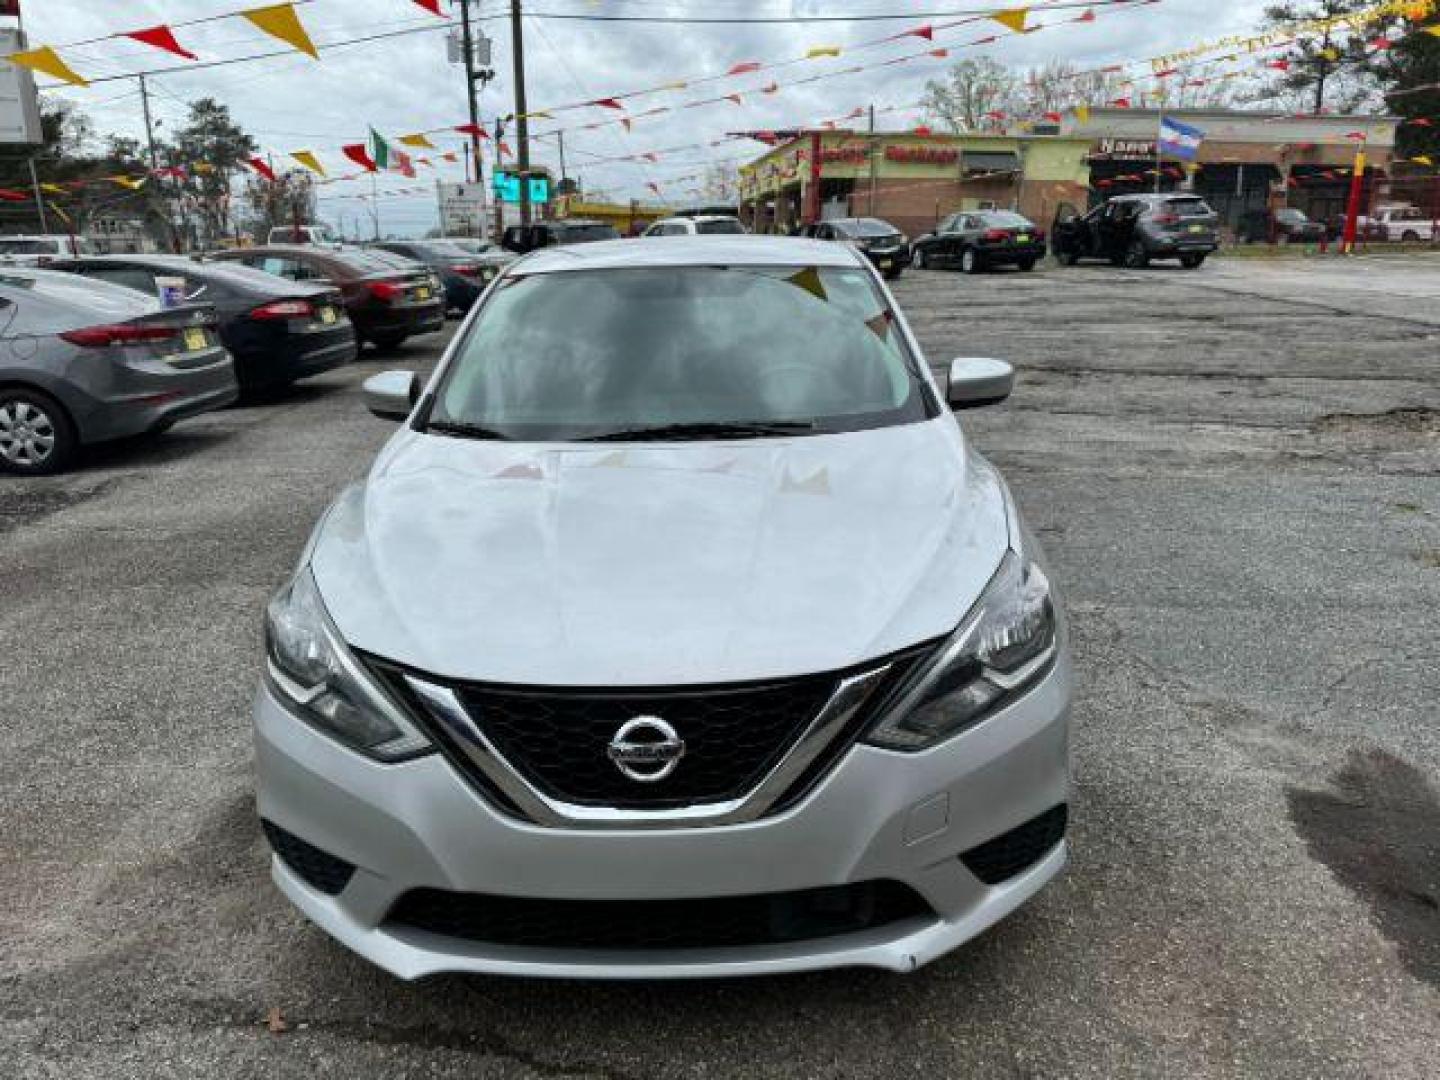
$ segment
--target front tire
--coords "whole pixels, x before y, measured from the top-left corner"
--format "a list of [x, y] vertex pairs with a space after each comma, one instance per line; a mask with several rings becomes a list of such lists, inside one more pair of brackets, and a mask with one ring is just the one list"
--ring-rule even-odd
[[960, 266], [963, 273], [972, 275], [980, 273], [984, 268], [980, 255], [972, 248], [966, 248], [961, 256]]
[[1123, 265], [1130, 269], [1143, 269], [1149, 265], [1149, 256], [1142, 241], [1136, 239], [1128, 246], [1123, 257]]
[[1034, 270], [1036, 266], [1036, 259], [1032, 258], [1026, 258], [1018, 260], [1017, 265], [1022, 272], [1030, 272]]
[[1418, 243], [1421, 239], [1418, 233], [1413, 230], [1406, 230], [1401, 237], [1402, 242], [1407, 243]]
[[1186, 269], [1197, 269], [1201, 267], [1205, 261], [1207, 255], [1201, 254], [1187, 254], [1180, 257], [1181, 266]]
[[47, 475], [62, 471], [69, 466], [78, 451], [78, 441], [73, 423], [61, 405], [42, 392], [26, 389], [0, 390], [0, 471], [20, 475]]

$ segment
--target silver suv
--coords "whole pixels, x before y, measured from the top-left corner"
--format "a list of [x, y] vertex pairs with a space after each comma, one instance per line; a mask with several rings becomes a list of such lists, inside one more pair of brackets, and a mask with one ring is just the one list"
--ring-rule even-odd
[[267, 609], [265, 674], [254, 706], [259, 806], [279, 888], [310, 918], [361, 955], [405, 979], [443, 971], [601, 977], [731, 976], [857, 965], [909, 972], [973, 937], [1022, 904], [1062, 869], [1066, 855], [1071, 677], [1064, 617], [1041, 553], [999, 474], [970, 444], [952, 412], [1005, 399], [1014, 373], [999, 360], [956, 359], [938, 388], [909, 329], [873, 268], [851, 246], [770, 237], [606, 242], [537, 253], [510, 266], [488, 291], [424, 388], [409, 371], [374, 375], [364, 391], [372, 412], [403, 422], [362, 483], [343, 493], [318, 524], [296, 571]]

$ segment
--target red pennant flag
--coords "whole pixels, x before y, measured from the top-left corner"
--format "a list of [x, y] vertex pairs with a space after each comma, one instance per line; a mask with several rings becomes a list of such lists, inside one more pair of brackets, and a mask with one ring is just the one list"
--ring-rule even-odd
[[1179, 73], [1179, 69], [1175, 68], [1162, 70], [1154, 73], [1153, 77], [1157, 79], [1162, 79], [1170, 77]]
[[975, 46], [992, 44], [998, 41], [998, 35], [991, 35], [969, 43], [968, 44]]
[[913, 128], [913, 134], [922, 138], [929, 137], [932, 133], [932, 129], [927, 126], [921, 125]]
[[467, 123], [453, 127], [456, 132], [469, 136], [474, 136], [484, 140], [490, 138], [484, 127], [478, 124], [471, 124]]
[[912, 36], [921, 38], [928, 41], [933, 39], [933, 27], [928, 24], [903, 32], [899, 37]]
[[726, 73], [727, 76], [733, 76], [753, 72], [759, 70], [763, 65], [759, 62], [744, 62], [733, 65]]
[[1414, 118], [1403, 122], [1414, 126], [1429, 127], [1434, 127], [1433, 122], [1429, 119], [1421, 117], [1423, 118]]
[[248, 163], [256, 172], [269, 181], [274, 181], [276, 178], [275, 174], [267, 162], [258, 156], [250, 158]]
[[1060, 113], [1051, 111], [1043, 114], [1043, 118], [1056, 123], [1060, 123], [1063, 118]]
[[995, 110], [997, 111], [986, 112], [985, 118], [999, 121], [1006, 119], [1006, 115], [1003, 111]]
[[1366, 133], [1358, 131], [1353, 131], [1345, 134], [1346, 139], [1354, 141], [1365, 141], [1367, 137]]
[[737, 105], [743, 105], [742, 99], [740, 94], [729, 94], [725, 95], [725, 99], [731, 101]]
[[396, 151], [395, 154], [396, 161], [393, 167], [403, 175], [409, 178], [413, 178], [417, 175], [410, 158], [407, 153], [400, 151]]
[[624, 106], [616, 99], [612, 97], [608, 97], [590, 101], [585, 104], [619, 110], [623, 110]]
[[426, 10], [437, 16], [444, 17], [439, 5], [439, 0], [414, 0], [414, 2]]
[[1131, 99], [1127, 97], [1122, 97], [1113, 100], [1109, 103], [1114, 107], [1127, 109], [1132, 107]]
[[1394, 48], [1394, 42], [1389, 39], [1382, 36], [1376, 38], [1369, 42], [1370, 46], [1379, 51], [1385, 51]]
[[509, 157], [513, 156], [513, 152], [507, 143], [503, 140], [500, 140], [498, 147], [498, 152], [500, 157]]
[[447, 162], [452, 163], [458, 162], [458, 154], [454, 152], [447, 152], [442, 155], [442, 159]]
[[1292, 64], [1287, 60], [1282, 59], [1273, 61], [1267, 63], [1265, 67], [1284, 72], [1289, 70]]
[[930, 50], [929, 55], [936, 58], [945, 58], [949, 56], [949, 50], [945, 48], [937, 48], [939, 49]]
[[1093, 10], [1088, 9], [1083, 13], [1070, 21], [1081, 23], [1090, 23], [1096, 21], [1096, 15]]
[[0, 188], [0, 200], [14, 202], [29, 201], [31, 196], [23, 192], [11, 189]]
[[376, 172], [378, 168], [377, 164], [370, 156], [364, 143], [352, 144], [342, 146], [342, 152], [345, 156], [359, 165], [367, 172]]
[[163, 24], [150, 28], [129, 32], [122, 35], [190, 60], [199, 59], [196, 55], [179, 44], [169, 27]]

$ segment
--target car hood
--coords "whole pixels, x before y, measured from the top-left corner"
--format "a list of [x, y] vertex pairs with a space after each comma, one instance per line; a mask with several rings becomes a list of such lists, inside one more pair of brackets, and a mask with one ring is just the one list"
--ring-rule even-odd
[[934, 421], [865, 432], [799, 438], [590, 446], [473, 441], [401, 431], [377, 460], [368, 481], [344, 493], [316, 531], [310, 562], [326, 606], [343, 636], [358, 649], [441, 676], [455, 679], [569, 686], [672, 685], [760, 679], [842, 669], [951, 632], [991, 578], [1009, 542], [1003, 485], [989, 463], [967, 451], [958, 427], [948, 415]]

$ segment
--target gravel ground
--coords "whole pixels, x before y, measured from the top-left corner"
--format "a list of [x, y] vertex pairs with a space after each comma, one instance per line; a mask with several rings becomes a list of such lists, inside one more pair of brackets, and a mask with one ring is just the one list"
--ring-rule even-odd
[[452, 977], [404, 985], [348, 954], [296, 915], [271, 887], [253, 813], [247, 705], [257, 666], [259, 614], [328, 499], [362, 470], [389, 430], [360, 409], [360, 379], [397, 361], [428, 368], [438, 346], [415, 346], [317, 380], [283, 400], [199, 418], [160, 438], [105, 450], [69, 477], [0, 483], [0, 983], [0, 1077], [597, 1076], [1432, 1077], [1440, 1073], [1440, 598], [1440, 259], [1316, 262], [1214, 261], [1199, 272], [1090, 268], [987, 274], [907, 273], [896, 289], [931, 357], [1002, 355], [1022, 369], [1015, 399], [965, 421], [979, 444], [1005, 470], [1050, 551], [1072, 606], [1079, 675], [1074, 865], [1063, 879], [982, 939], [908, 978], [863, 972], [705, 984], [592, 985]]

